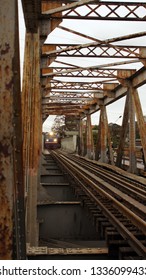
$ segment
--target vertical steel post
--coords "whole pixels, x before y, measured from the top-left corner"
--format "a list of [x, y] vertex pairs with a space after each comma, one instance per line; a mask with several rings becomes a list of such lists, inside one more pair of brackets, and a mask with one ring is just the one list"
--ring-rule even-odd
[[92, 130], [91, 119], [91, 115], [87, 114], [87, 135], [86, 133], [87, 141], [87, 156], [89, 159], [93, 159], [93, 137]]
[[23, 85], [22, 97], [23, 99], [23, 118], [24, 136], [23, 151], [25, 167], [24, 171], [26, 179], [27, 207], [27, 242], [32, 246], [38, 246], [38, 237], [37, 214], [37, 189], [39, 185], [40, 181], [39, 162], [40, 162], [42, 134], [41, 117], [41, 107], [40, 84], [40, 74], [39, 51], [39, 31], [36, 33], [26, 33], [25, 52], [25, 61]]
[[123, 119], [122, 124], [120, 136], [120, 140], [119, 145], [117, 151], [117, 153], [116, 166], [121, 167], [122, 162], [122, 158], [124, 150], [125, 141], [128, 129], [129, 112], [129, 94], [127, 94], [125, 104]]
[[97, 160], [97, 162], [100, 158], [101, 144], [101, 115], [100, 113], [99, 127], [97, 137], [97, 141], [95, 151], [95, 160]]
[[79, 121], [79, 147], [78, 151], [79, 155], [83, 155], [84, 146], [83, 135], [83, 123], [81, 118]]
[[143, 114], [140, 101], [138, 93], [139, 92], [135, 89], [133, 92], [133, 96], [135, 107], [136, 114], [137, 118], [137, 120], [140, 136], [143, 149], [144, 157], [146, 163], [146, 122], [145, 124]]
[[128, 95], [129, 93], [129, 172], [134, 173], [136, 172], [136, 163], [135, 148], [136, 150], [135, 143], [135, 109], [133, 99], [133, 89], [131, 85], [130, 84], [128, 91], [129, 89]]
[[106, 121], [105, 119], [106, 123], [106, 131], [107, 135], [108, 149], [108, 155], [109, 159], [108, 157], [108, 163], [112, 165], [114, 165], [113, 150], [111, 140], [111, 135], [110, 130], [108, 124], [107, 112], [105, 110], [105, 115]]
[[18, 20], [18, 15], [17, 0], [7, 0], [0, 3], [0, 60], [0, 203], [1, 207], [0, 216], [0, 259], [25, 259], [25, 235], [24, 212], [24, 193], [23, 182], [22, 159], [22, 144], [21, 121], [21, 110], [20, 87], [20, 74], [19, 51]]
[[100, 111], [101, 115], [101, 119], [100, 117], [101, 122], [100, 127], [101, 125], [101, 154], [100, 161], [104, 163], [108, 162], [107, 161], [106, 151], [107, 145], [107, 140], [106, 129], [107, 131], [106, 127], [107, 129], [106, 120], [106, 107], [103, 105], [100, 106], [101, 112]]

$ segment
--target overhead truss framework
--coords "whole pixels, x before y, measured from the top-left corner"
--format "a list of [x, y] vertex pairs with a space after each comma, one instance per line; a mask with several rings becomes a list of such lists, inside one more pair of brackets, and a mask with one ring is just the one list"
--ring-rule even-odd
[[[106, 106], [127, 94], [127, 88], [124, 83], [125, 79], [131, 81], [134, 88], [138, 88], [145, 83], [146, 37], [146, 1], [118, 1], [86, 0], [57, 0], [35, 0], [31, 1], [27, 0], [22, 0], [26, 23], [27, 32], [36, 32], [36, 25], [40, 30], [40, 64], [42, 99], [42, 111], [44, 120], [51, 114], [58, 115], [62, 113], [65, 115], [72, 115], [76, 114], [82, 118], [88, 113], [90, 114], [100, 109], [101, 104]], [[137, 24], [138, 28], [134, 28]]]
[[[65, 19], [78, 19], [79, 16], [81, 20], [82, 19], [86, 19], [88, 16], [88, 19], [103, 20], [134, 20], [145, 21], [145, 17], [146, 9], [145, 3], [142, 3], [137, 1], [131, 2], [132, 1], [127, 2], [123, 1], [102, 1], [98, 0], [96, 1], [89, 0], [85, 1], [74, 1], [75, 3], [74, 4], [70, 4], [70, 8], [69, 10], [69, 5], [65, 7], [63, 7], [56, 9], [49, 9], [43, 12], [44, 17], [46, 15], [51, 17], [52, 18], [57, 18], [61, 16], [56, 15], [56, 12], [62, 12]], [[79, 7], [83, 5], [87, 7], [84, 12], [83, 14], [81, 8]], [[65, 3], [74, 2], [72, 1], [57, 1], [60, 2]], [[43, 1], [46, 2], [48, 1]], [[56, 1], [51, 1], [54, 2]], [[104, 9], [104, 14], [103, 12]], [[142, 15], [141, 13], [142, 10]]]

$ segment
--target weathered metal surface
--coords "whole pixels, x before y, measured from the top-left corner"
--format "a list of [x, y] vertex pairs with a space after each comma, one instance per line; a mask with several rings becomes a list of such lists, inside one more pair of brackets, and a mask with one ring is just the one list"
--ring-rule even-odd
[[101, 105], [100, 107], [101, 111], [100, 110], [101, 116], [100, 121], [101, 121], [100, 125], [101, 131], [100, 129], [101, 136], [100, 134], [101, 141], [100, 139], [101, 146], [100, 157], [100, 161], [106, 163], [107, 161], [107, 154], [106, 156], [107, 148], [107, 135], [106, 131], [107, 132], [106, 111], [106, 107]]
[[92, 224], [92, 220], [91, 219], [87, 214], [87, 213], [78, 202], [75, 205], [74, 203], [70, 204], [66, 202], [66, 203], [62, 204], [40, 205], [38, 207], [38, 219], [42, 220], [43, 218], [44, 222], [40, 224], [40, 229], [39, 233], [40, 235], [40, 239], [48, 240], [54, 238], [52, 239], [67, 240], [74, 240], [78, 239], [79, 240], [96, 240], [97, 236], [97, 232], [96, 234], [95, 228]]
[[[49, 29], [48, 34], [56, 27], [57, 27], [63, 18], [94, 19], [125, 21], [143, 21], [145, 17], [144, 18], [145, 8], [145, 4], [138, 2], [134, 3], [130, 2], [118, 2], [112, 1], [108, 2], [104, 2], [90, 1], [87, 0], [78, 2], [72, 1], [41, 1], [41, 7], [42, 17], [40, 17], [40, 25], [44, 25], [47, 20], [50, 21], [50, 29], [46, 25], [46, 35], [47, 33], [47, 28]], [[145, 50], [142, 46], [113, 45], [113, 43], [123, 40], [127, 40], [140, 37], [145, 36], [146, 32], [139, 32], [135, 34], [131, 34], [108, 39], [102, 41], [89, 35], [84, 34], [68, 28], [64, 26], [58, 26], [61, 30], [72, 33], [83, 38], [89, 39], [93, 41], [93, 42], [85, 44], [81, 44], [76, 46], [66, 44], [67, 48], [58, 43], [55, 44], [55, 50], [50, 51], [50, 50], [47, 51], [48, 46], [45, 46], [46, 50], [50, 56], [54, 55], [46, 60], [45, 64], [49, 66], [49, 65], [54, 59], [57, 63], [56, 56], [57, 54], [61, 55], [65, 54], [68, 58], [71, 52], [71, 56], [78, 56], [84, 57], [84, 55], [90, 57], [104, 56], [109, 58], [112, 57], [129, 57], [127, 58], [137, 57], [141, 59], [145, 59]], [[65, 71], [57, 70], [56, 75], [61, 76], [71, 76], [80, 77], [82, 72], [82, 77], [85, 77], [84, 69], [77, 67], [79, 68], [73, 69], [69, 69]], [[92, 68], [92, 65], [90, 68], [86, 67], [86, 74], [88, 70], [87, 77], [96, 77], [96, 72], [94, 75], [95, 67], [98, 72], [100, 66], [102, 67], [103, 75], [107, 74], [103, 74], [109, 69], [103, 69], [104, 65], [98, 65]], [[39, 9], [35, 8], [37, 3], [34, 0], [28, 10], [32, 12], [32, 15], [35, 10], [35, 18], [37, 18], [38, 13]], [[54, 69], [50, 74], [50, 70], [45, 67], [42, 71], [42, 77], [50, 76], [54, 77]], [[28, 1], [23, 1], [23, 6], [25, 6], [25, 19], [29, 17], [27, 6]], [[53, 91], [53, 84], [49, 82], [49, 86], [46, 82], [43, 83], [41, 78], [41, 83], [48, 86], [48, 91]], [[108, 14], [103, 15], [100, 10], [105, 8]], [[87, 12], [82, 13], [82, 9], [78, 9], [79, 6], [83, 6]], [[107, 67], [113, 66], [118, 63], [114, 63], [112, 64], [106, 64], [106, 68]], [[89, 51], [86, 55], [82, 49], [85, 48]], [[123, 62], [119, 64], [128, 64], [132, 62], [132, 61]], [[96, 47], [101, 48], [100, 52], [96, 52]], [[45, 116], [49, 115], [49, 108], [46, 114], [45, 112], [44, 115]], [[110, 99], [110, 103], [111, 102], [115, 101], [116, 98]], [[118, 77], [113, 75], [115, 82]], [[123, 17], [122, 10], [124, 8], [125, 13]], [[70, 64], [71, 63], [66, 63], [67, 69]], [[64, 102], [66, 104], [69, 102], [65, 99]], [[90, 111], [91, 105], [89, 104], [88, 108]], [[51, 115], [53, 112], [55, 115], [55, 111], [50, 111]], [[79, 114], [83, 114], [83, 109], [82, 112], [80, 110]], [[65, 92], [67, 88], [62, 88]], [[40, 7], [40, 3], [39, 1], [38, 7]], [[86, 85], [82, 88], [85, 89]], [[63, 5], [64, 2], [67, 5]]]
[[39, 182], [39, 165], [41, 146], [41, 111], [39, 79], [40, 74], [39, 65], [39, 32], [34, 34], [28, 33], [26, 35], [25, 60], [24, 74], [23, 85], [22, 97], [23, 101], [23, 114], [24, 140], [23, 147], [24, 163], [25, 185], [26, 192], [28, 197], [27, 202], [27, 239], [29, 243], [33, 245], [37, 245], [37, 233], [38, 235], [37, 226], [37, 214], [36, 207], [37, 193], [37, 189]]
[[[99, 46], [103, 46], [103, 45], [107, 46], [107, 50], [108, 49], [110, 45], [110, 47], [116, 48], [116, 46], [110, 44], [112, 43], [120, 41], [124, 41], [124, 40], [137, 38], [142, 37], [146, 35], [146, 32], [139, 32], [137, 33], [128, 35], [128, 36], [126, 35], [118, 37], [108, 39], [100, 41], [92, 42], [93, 43], [88, 43], [77, 45], [71, 45], [70, 47], [68, 44], [66, 48], [59, 48], [59, 50], [55, 50], [48, 52], [48, 55], [56, 54], [57, 55], [63, 52], [69, 51], [80, 50], [84, 48], [95, 47], [95, 48]], [[129, 49], [129, 51], [125, 49], [126, 53], [130, 51]], [[58, 44], [59, 46], [62, 44]], [[123, 50], [124, 52], [124, 48], [123, 46]], [[130, 58], [130, 54], [129, 52], [129, 56]], [[107, 56], [109, 55], [108, 53]], [[126, 46], [125, 47], [126, 49]]]
[[[128, 183], [123, 184], [123, 178], [121, 178], [121, 190], [119, 193], [119, 185], [115, 177], [112, 184], [109, 180], [107, 174], [107, 170], [104, 171], [105, 176], [103, 178], [103, 173], [100, 169], [99, 173], [93, 166], [92, 163], [88, 164], [85, 159], [81, 160], [74, 156], [62, 154], [58, 154], [53, 151], [53, 154], [64, 166], [69, 173], [76, 181], [80, 186], [85, 195], [97, 204], [101, 211], [120, 234], [128, 243], [138, 255], [145, 259], [146, 253], [146, 249], [145, 245], [141, 242], [135, 234], [136, 228], [133, 232], [133, 227], [129, 226], [129, 222], [137, 227], [145, 237], [146, 229], [146, 225], [145, 218], [146, 208], [143, 204], [138, 202], [138, 197], [134, 195], [134, 198], [130, 197], [131, 195], [131, 191], [134, 181], [131, 182], [131, 187], [128, 193], [128, 197], [123, 190], [123, 185]], [[137, 196], [139, 192], [138, 189], [140, 188], [136, 184]], [[128, 223], [123, 222], [123, 215], [126, 219]], [[139, 212], [140, 207], [143, 213], [142, 216]], [[116, 215], [121, 213], [121, 219], [119, 214], [118, 216]], [[114, 186], [118, 184], [117, 188]], [[122, 200], [118, 197], [121, 196]], [[100, 176], [101, 171], [102, 175]], [[112, 209], [115, 208], [115, 211]], [[129, 180], [128, 185], [129, 187]]]
[[0, 73], [1, 84], [0, 89], [0, 202], [1, 206], [0, 217], [0, 259], [25, 259], [25, 241], [24, 218], [24, 206], [22, 164], [22, 145], [21, 122], [20, 86], [19, 52], [18, 40], [17, 1], [13, 0], [11, 1], [7, 0], [0, 4], [0, 19], [1, 23], [0, 34], [0, 52], [1, 56]]
[[[25, 254], [24, 238], [24, 219], [23, 182], [21, 154], [21, 116], [20, 93], [20, 85], [18, 49], [18, 39], [16, 13], [15, 7], [16, 1], [7, 0], [0, 4], [0, 19], [1, 23], [0, 34], [0, 50], [1, 54], [0, 77], [1, 81], [0, 90], [0, 164], [0, 200], [3, 207], [0, 214], [0, 257], [7, 259], [12, 258], [12, 252], [18, 258], [24, 258]], [[137, 10], [142, 9], [145, 14], [145, 4], [137, 2], [133, 3], [124, 2], [120, 3], [106, 2], [98, 3], [95, 1], [94, 5], [88, 5], [88, 15], [82, 16], [79, 11], [71, 10], [67, 13], [63, 14], [60, 12], [69, 8], [62, 5], [63, 1], [53, 2], [55, 1], [42, 1], [42, 12], [54, 13], [49, 24], [46, 18], [39, 20], [41, 17], [41, 1], [36, 1], [22, 0], [27, 31], [37, 33], [27, 34], [26, 43], [26, 50], [24, 72], [23, 95], [22, 105], [23, 109], [23, 134], [24, 138], [23, 157], [26, 193], [28, 194], [28, 206], [27, 210], [28, 218], [28, 239], [32, 245], [33, 241], [37, 245], [36, 205], [36, 191], [39, 180], [39, 164], [41, 128], [41, 109], [39, 81], [39, 69], [40, 65], [39, 58], [39, 44], [41, 40], [38, 33], [38, 26], [42, 26], [42, 35], [46, 36], [60, 23], [63, 18], [77, 18], [113, 20], [122, 20], [141, 21], [145, 20], [145, 16], [142, 17]], [[58, 98], [58, 93], [51, 98], [50, 107], [43, 103], [43, 117], [45, 118], [50, 114], [80, 115], [93, 112], [100, 109], [100, 104], [107, 105], [121, 97], [127, 94], [128, 87], [123, 83], [123, 79], [128, 78], [131, 82], [134, 89], [135, 89], [146, 83], [146, 72], [144, 67], [137, 71], [131, 69], [122, 71], [113, 69], [110, 67], [133, 63], [141, 61], [145, 66], [145, 48], [138, 46], [140, 53], [136, 47], [132, 46], [127, 49], [126, 44], [121, 51], [121, 46], [115, 46], [110, 44], [116, 42], [146, 36], [146, 32], [138, 32], [140, 33], [126, 35], [101, 41], [81, 33], [80, 36], [94, 41], [92, 43], [82, 44], [75, 46], [66, 44], [67, 48], [63, 49], [60, 42], [48, 52], [54, 57], [47, 60], [43, 57], [42, 60], [42, 67], [47, 67], [53, 61], [57, 53], [61, 54], [65, 53], [69, 58], [69, 51], [74, 51], [73, 55], [84, 57], [82, 49], [86, 47], [89, 52], [89, 57], [97, 56], [94, 50], [98, 45], [105, 44], [100, 50], [100, 56], [115, 57], [136, 57], [140, 59], [121, 62], [106, 63], [89, 67], [79, 67], [68, 62], [64, 62], [65, 68], [61, 69], [60, 65], [51, 69], [42, 68], [42, 88], [49, 87], [43, 91], [44, 97], [49, 91], [53, 92], [53, 87], [65, 93], [68, 88], [71, 90], [85, 90], [80, 97], [76, 91], [74, 97], [67, 98], [67, 96], [63, 95]], [[79, 82], [71, 83], [58, 83], [50, 78], [55, 76], [109, 78], [108, 82], [116, 83], [117, 81], [122, 85], [112, 88], [113, 92], [104, 90], [104, 80], [101, 80], [96, 83]], [[137, 91], [132, 89], [132, 97], [134, 101], [139, 129], [144, 153], [145, 161], [146, 159], [146, 143], [145, 139], [146, 131], [142, 110]], [[108, 136], [109, 140], [106, 116], [103, 112], [103, 106], [101, 106], [101, 121], [100, 125], [101, 131], [101, 158], [105, 163], [106, 159], [106, 140]], [[130, 135], [130, 144], [131, 156], [130, 163], [134, 158], [134, 122], [133, 105], [129, 109], [131, 122]], [[124, 143], [126, 131], [124, 127], [129, 117], [126, 106], [125, 110], [122, 129], [122, 139]], [[97, 90], [98, 96], [95, 96], [85, 104], [85, 97], [87, 89], [92, 90], [94, 95]], [[121, 14], [116, 12], [121, 6], [129, 12], [124, 18]], [[99, 11], [102, 6], [110, 10], [104, 18]], [[75, 9], [82, 4], [84, 5], [92, 1], [81, 1], [71, 6]], [[17, 244], [13, 243], [12, 236], [14, 231], [14, 235]], [[72, 30], [65, 30], [78, 35], [80, 34]], [[44, 46], [44, 53], [48, 51], [48, 46]], [[91, 140], [88, 144], [91, 149]], [[32, 233], [36, 232], [35, 239]], [[65, 3], [69, 3], [74, 1], [65, 1]], [[73, 106], [70, 106], [71, 98]], [[132, 163], [132, 171], [135, 165]], [[123, 147], [121, 142], [119, 148]], [[15, 223], [15, 230], [12, 230]], [[109, 53], [114, 50], [114, 54]], [[55, 103], [55, 98], [59, 104]], [[47, 74], [49, 78], [45, 78]]]
[[38, 26], [38, 19], [39, 15], [41, 12], [41, 0], [22, 0], [23, 11], [24, 13], [25, 23], [27, 31], [28, 32], [37, 32]]
[[120, 135], [120, 139], [117, 151], [117, 153], [116, 166], [121, 167], [122, 161], [122, 159], [124, 147], [126, 137], [128, 128], [129, 112], [129, 95], [127, 95], [125, 103], [125, 105], [122, 124]]
[[[61, 8], [49, 10], [44, 13], [45, 14], [51, 15], [52, 18], [58, 18], [56, 14], [54, 13], [61, 11], [66, 11], [68, 12], [64, 13], [64, 18], [72, 19], [76, 19], [80, 18], [80, 19], [97, 20], [112, 20], [114, 21], [118, 19], [118, 20], [125, 21], [143, 21], [145, 20], [146, 10], [145, 3], [138, 2], [121, 2], [111, 1], [107, 3], [107, 1], [103, 1], [98, 3], [97, 1], [88, 0], [86, 0], [75, 3], [69, 5], [69, 4]], [[88, 8], [86, 12], [87, 13], [82, 13], [80, 10], [76, 12], [76, 7], [84, 4]], [[139, 13], [139, 9], [143, 9], [143, 14]], [[103, 13], [103, 9], [106, 9], [106, 15], [104, 14]], [[125, 13], [123, 13], [123, 8], [125, 11]], [[71, 9], [68, 11], [69, 7]], [[89, 3], [90, 5], [90, 10], [89, 7]]]
[[[139, 51], [139, 47], [137, 46], [129, 46], [123, 45], [125, 46], [119, 45], [117, 45], [105, 44], [101, 42], [101, 44], [97, 42], [97, 46], [88, 46], [86, 47], [86, 51], [87, 53], [84, 52], [84, 46], [83, 48], [79, 48], [79, 50], [75, 48], [77, 46], [78, 48], [78, 45], [72, 44], [46, 44], [46, 50], [48, 47], [47, 55], [50, 57], [54, 57], [54, 54], [56, 54], [60, 57], [67, 57], [65, 56], [72, 57], [105, 57], [109, 56], [113, 58], [145, 58], [145, 48], [143, 48], [143, 51], [140, 57]], [[58, 50], [50, 51], [49, 48], [50, 45], [54, 47], [54, 50], [56, 45], [58, 46]], [[69, 50], [74, 50], [71, 52], [69, 52]]]
[[37, 255], [56, 255], [81, 255], [85, 254], [90, 255], [97, 254], [99, 255], [104, 254], [108, 254], [108, 248], [104, 247], [104, 248], [70, 248], [57, 248], [39, 247], [30, 247], [28, 246], [27, 250], [27, 254], [28, 256]]
[[79, 124], [79, 131], [78, 146], [78, 153], [79, 155], [83, 155], [84, 151], [84, 146], [83, 131], [83, 123], [82, 119], [80, 119]]
[[112, 142], [111, 135], [109, 127], [108, 122], [107, 114], [105, 114], [106, 120], [106, 124], [107, 138], [107, 148], [108, 154], [107, 152], [108, 162], [109, 164], [114, 165], [113, 151]]
[[54, 4], [52, 9], [51, 10], [51, 5], [49, 5], [48, 10], [44, 9], [46, 10], [42, 13], [45, 14], [50, 15], [55, 14], [59, 12], [66, 11], [66, 10], [76, 8], [81, 6], [85, 4], [88, 4], [94, 1], [90, 0], [82, 0], [79, 2], [72, 3], [64, 6], [58, 5], [62, 7], [54, 7]]
[[135, 132], [135, 108], [134, 104], [133, 95], [134, 87], [133, 89], [131, 85], [129, 87], [129, 93], [128, 91], [129, 97], [129, 171], [132, 173], [136, 173], [136, 158], [135, 151], [136, 147], [135, 140], [136, 137]]
[[15, 185], [14, 192], [14, 240], [16, 248], [12, 258], [21, 259], [26, 259], [26, 252], [25, 229], [25, 216], [24, 193], [24, 187], [23, 164], [23, 155], [22, 144], [23, 140], [22, 131], [22, 117], [21, 96], [20, 75], [20, 71], [19, 48], [19, 41], [18, 18], [18, 11], [17, 0], [16, 2], [16, 13], [15, 36], [15, 45], [14, 43], [15, 51], [15, 58], [13, 64], [13, 71], [14, 75], [13, 80], [14, 84], [13, 89], [14, 87], [14, 95], [13, 106], [14, 114], [13, 118], [14, 128], [14, 134], [13, 145], [14, 149], [13, 153], [14, 161], [14, 174], [15, 182], [14, 180]]
[[145, 162], [146, 160], [146, 125], [144, 119], [141, 105], [139, 97], [137, 90], [136, 90], [134, 91], [133, 92], [133, 96], [135, 108], [137, 120], [138, 125], [139, 129], [140, 136], [143, 150]]
[[93, 137], [92, 130], [91, 119], [91, 115], [87, 114], [86, 130], [86, 141], [87, 145], [86, 143], [87, 147], [87, 156], [90, 160], [92, 158], [93, 160], [93, 151], [94, 153], [93, 148]]
[[[47, 10], [55, 9], [59, 9], [62, 8], [62, 3], [56, 3], [59, 1], [54, 2], [50, 1], [42, 1], [41, 5], [41, 9], [42, 13], [46, 13]], [[51, 30], [52, 31], [61, 23], [62, 19], [62, 14], [60, 11], [56, 13], [56, 16], [60, 17], [60, 19], [52, 19], [50, 20]]]
[[99, 124], [97, 137], [97, 141], [95, 149], [95, 160], [97, 160], [98, 161], [100, 157], [101, 145], [101, 113], [100, 115]]

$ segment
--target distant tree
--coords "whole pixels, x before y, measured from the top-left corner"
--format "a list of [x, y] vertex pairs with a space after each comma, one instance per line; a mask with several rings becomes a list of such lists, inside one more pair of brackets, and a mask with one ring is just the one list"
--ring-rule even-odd
[[98, 130], [99, 126], [98, 125], [94, 125], [92, 128], [92, 130]]
[[109, 124], [109, 126], [111, 137], [111, 141], [113, 142], [112, 146], [113, 144], [113, 148], [117, 148], [118, 144], [119, 144], [120, 136], [121, 126], [117, 124], [113, 123]]
[[54, 122], [51, 129], [52, 129], [53, 132], [60, 134], [61, 137], [64, 133], [65, 118], [64, 114], [63, 116], [56, 116], [56, 119], [55, 117]]
[[136, 139], [140, 139], [140, 137], [139, 130], [137, 122], [136, 123]]

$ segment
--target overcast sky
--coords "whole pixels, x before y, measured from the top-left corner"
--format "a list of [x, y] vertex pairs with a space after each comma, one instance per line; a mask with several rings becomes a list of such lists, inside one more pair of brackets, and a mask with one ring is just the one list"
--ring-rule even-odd
[[[89, 35], [95, 38], [102, 40], [121, 36], [139, 32], [146, 31], [146, 22], [130, 22], [114, 21], [116, 22], [108, 21], [95, 21], [89, 20], [87, 25], [87, 21], [83, 20], [63, 20], [61, 25], [84, 34]], [[81, 44], [90, 42], [92, 41], [86, 39], [64, 31], [57, 28], [48, 36], [47, 43], [66, 43], [74, 44], [72, 43]], [[122, 118], [118, 118], [123, 114], [125, 98], [123, 98], [106, 107], [107, 108], [108, 118], [109, 123], [112, 122], [119, 124], [122, 122]], [[20, 38], [21, 70], [22, 74], [23, 64], [24, 45], [25, 35], [25, 29], [22, 10], [21, 7], [21, 0], [18, 0], [19, 5], [19, 9], [20, 33]], [[99, 65], [101, 62], [100, 58], [91, 58], [87, 60], [86, 58], [70, 58], [70, 62], [80, 67], [80, 66]], [[144, 116], [146, 113], [146, 85], [145, 85], [138, 89], [139, 95], [141, 102]], [[146, 36], [137, 39], [119, 42], [117, 44], [137, 45], [141, 45], [146, 46]], [[51, 129], [52, 123], [55, 117], [51, 116], [44, 122], [43, 130], [47, 131]], [[92, 124], [98, 124], [99, 120], [99, 114], [98, 112], [92, 115]], [[141, 67], [143, 64], [131, 64], [130, 68], [136, 69]], [[102, 58], [102, 63], [107, 63], [115, 61], [115, 59], [106, 59], [105, 62]], [[67, 58], [61, 58], [65, 63]], [[134, 2], [132, 1], [125, 1], [118, 1], [121, 2]], [[143, 13], [142, 8], [138, 13]], [[83, 11], [83, 7], [80, 7], [80, 11]], [[141, 0], [140, 2], [146, 2]], [[129, 64], [127, 67], [129, 68]]]

